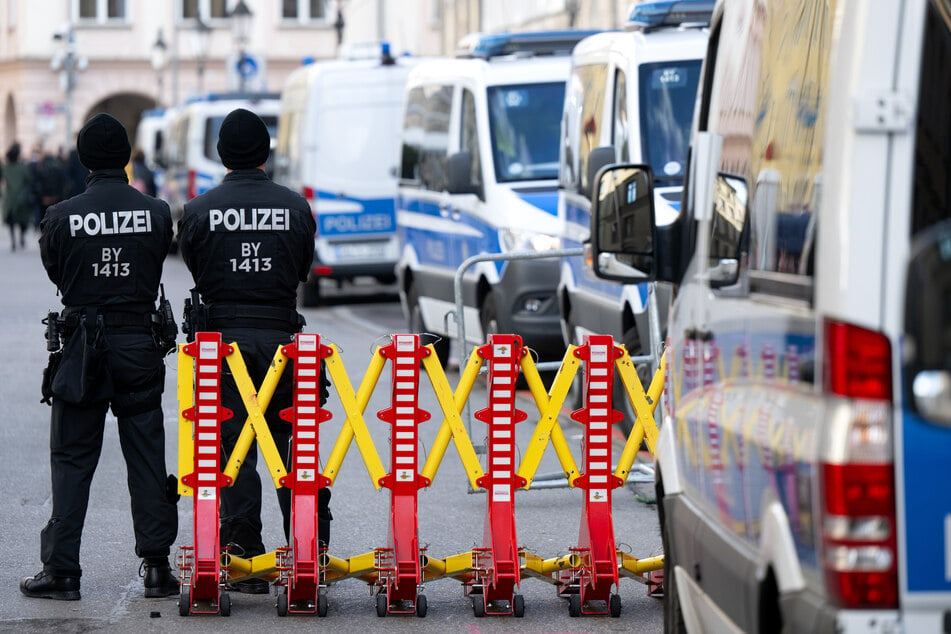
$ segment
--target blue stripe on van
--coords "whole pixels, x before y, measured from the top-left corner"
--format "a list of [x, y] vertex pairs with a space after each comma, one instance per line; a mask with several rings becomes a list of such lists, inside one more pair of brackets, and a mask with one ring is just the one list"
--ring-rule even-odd
[[[946, 575], [951, 555], [947, 549], [950, 527], [946, 528], [951, 519], [951, 487], [940, 485], [948, 479], [948, 458], [951, 454], [951, 429], [931, 423], [909, 409], [903, 408], [903, 464], [906, 536], [905, 540], [908, 587], [908, 592], [951, 592], [951, 582]], [[906, 401], [913, 396], [906, 393]]]
[[359, 212], [345, 213], [321, 213], [318, 201], [318, 234], [322, 237], [330, 237], [373, 234], [389, 234], [395, 232], [395, 210], [393, 198], [369, 199], [362, 199], [347, 197], [342, 198], [337, 194], [329, 192], [319, 191], [315, 193], [318, 200], [342, 200], [360, 205], [363, 209]]
[[556, 190], [541, 192], [520, 192], [517, 190], [513, 190], [522, 200], [552, 215], [557, 215], [558, 207], [558, 194]]

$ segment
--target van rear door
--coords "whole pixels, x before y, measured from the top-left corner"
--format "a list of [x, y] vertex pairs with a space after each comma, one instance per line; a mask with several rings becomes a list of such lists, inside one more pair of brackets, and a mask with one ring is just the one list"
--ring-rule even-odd
[[905, 533], [904, 537], [907, 603], [912, 612], [917, 608], [946, 610], [951, 608], [951, 488], [948, 484], [948, 466], [951, 461], [951, 221], [946, 220], [922, 235], [914, 244], [909, 268], [906, 307], [907, 362], [904, 369], [900, 448]]
[[906, 631], [946, 631], [951, 620], [951, 488], [947, 469], [951, 463], [951, 210], [946, 193], [951, 177], [951, 135], [948, 131], [947, 116], [951, 92], [951, 80], [946, 65], [951, 55], [951, 28], [945, 2], [930, 0], [925, 11], [923, 37], [917, 38], [918, 47], [903, 47], [906, 51], [921, 50], [920, 64], [912, 71], [918, 74], [918, 94], [910, 214], [910, 245], [904, 303], [904, 338], [901, 357], [902, 396], [896, 431], [896, 468], [898, 495], [901, 602]]

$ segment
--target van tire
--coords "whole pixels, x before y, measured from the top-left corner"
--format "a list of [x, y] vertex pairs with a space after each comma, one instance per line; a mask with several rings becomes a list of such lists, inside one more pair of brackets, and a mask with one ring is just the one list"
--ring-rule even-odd
[[499, 334], [498, 318], [499, 316], [496, 299], [493, 293], [489, 292], [483, 299], [480, 311], [480, 323], [483, 332], [484, 340], [487, 343], [490, 334]]
[[[418, 334], [426, 334], [427, 332], [419, 304], [419, 297], [414, 285], [411, 281], [406, 291], [408, 322], [408, 328], [411, 333]], [[447, 367], [450, 354], [450, 339], [443, 337], [438, 337], [432, 341], [421, 341], [421, 344], [425, 344], [432, 343], [435, 350], [438, 361], [443, 368]]]
[[310, 279], [299, 284], [298, 289], [298, 294], [300, 307], [311, 308], [320, 306], [320, 279]]

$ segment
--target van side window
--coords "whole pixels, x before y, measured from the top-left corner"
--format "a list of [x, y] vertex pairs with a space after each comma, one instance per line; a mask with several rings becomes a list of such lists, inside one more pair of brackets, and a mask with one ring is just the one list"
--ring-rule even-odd
[[951, 217], [951, 120], [948, 115], [948, 107], [951, 102], [951, 78], [947, 71], [947, 62], [951, 57], [951, 28], [932, 3], [928, 4], [924, 41], [922, 51], [918, 113], [914, 162], [914, 184], [911, 231], [914, 236], [935, 224]]
[[614, 91], [613, 118], [613, 140], [612, 144], [616, 152], [616, 158], [618, 162], [626, 162], [630, 156], [629, 147], [629, 126], [627, 104], [627, 82], [625, 74], [622, 70], [618, 69], [616, 73]]
[[460, 131], [460, 146], [461, 150], [469, 152], [472, 158], [471, 177], [471, 184], [475, 187], [481, 189], [483, 182], [481, 170], [481, 161], [479, 149], [479, 142], [478, 127], [476, 115], [475, 99], [473, 93], [467, 89], [463, 89], [462, 96], [462, 107]]
[[579, 192], [586, 195], [591, 191], [591, 185], [588, 181], [587, 168], [590, 151], [604, 144], [601, 141], [607, 74], [607, 67], [601, 63], [593, 65], [580, 66], [575, 69], [571, 82], [579, 87], [580, 99], [575, 107], [578, 108], [577, 117], [574, 123], [577, 127], [575, 131], [578, 149], [577, 168], [574, 173], [575, 183]]
[[446, 169], [448, 146], [448, 136], [452, 99], [452, 86], [420, 86], [412, 89], [407, 96], [407, 106], [403, 129], [403, 138], [401, 154], [401, 178], [407, 181], [415, 181], [423, 188], [435, 191], [442, 191], [447, 188]]

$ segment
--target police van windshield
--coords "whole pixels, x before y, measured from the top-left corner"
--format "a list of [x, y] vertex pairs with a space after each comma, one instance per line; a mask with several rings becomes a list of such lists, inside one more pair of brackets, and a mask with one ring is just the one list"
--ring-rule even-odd
[[565, 82], [500, 86], [488, 88], [488, 107], [495, 172], [497, 182], [507, 182], [557, 178], [558, 171], [560, 126], [565, 88]]
[[639, 68], [641, 149], [643, 160], [651, 166], [657, 182], [668, 185], [682, 184], [686, 163], [692, 119], [701, 65], [700, 59], [681, 62], [644, 64]]
[[[217, 150], [217, 144], [219, 131], [226, 115], [208, 117], [206, 121], [205, 128], [205, 134], [204, 155], [209, 159], [220, 163], [221, 160]], [[275, 115], [259, 115], [265, 124], [271, 137], [272, 142], [276, 141], [277, 137], [278, 117]]]

